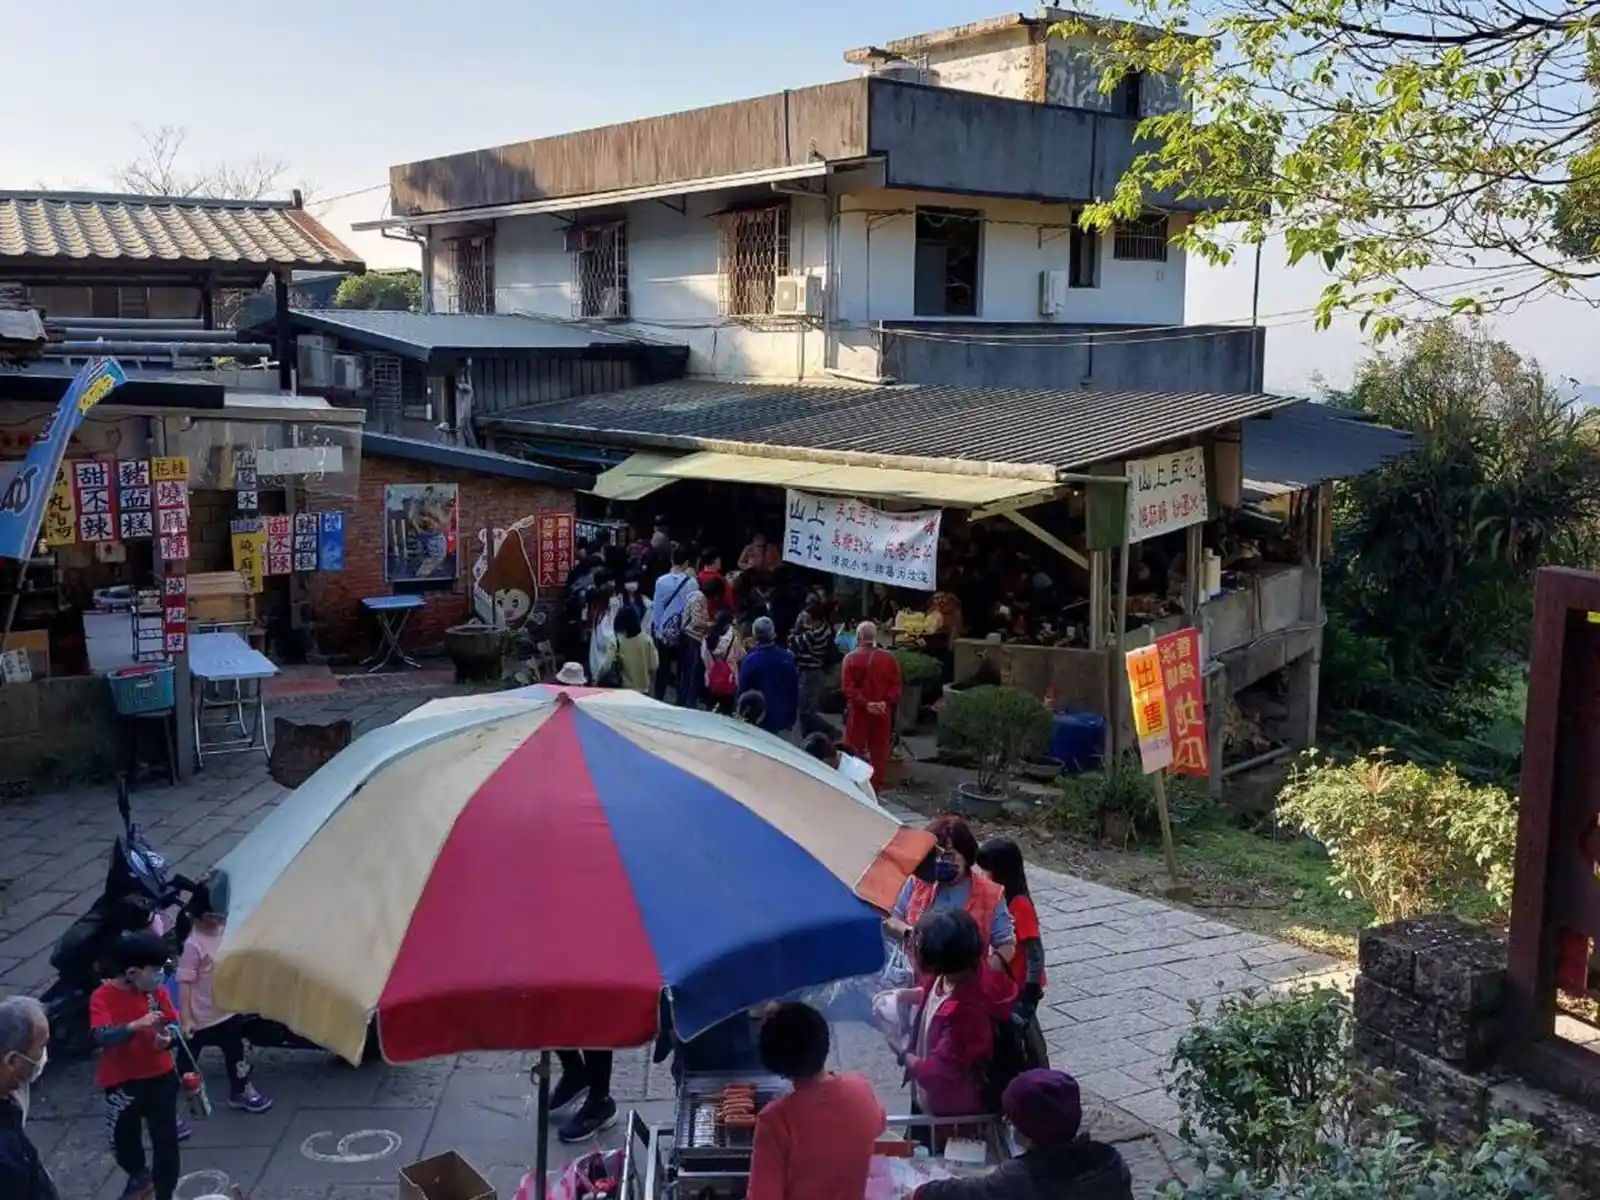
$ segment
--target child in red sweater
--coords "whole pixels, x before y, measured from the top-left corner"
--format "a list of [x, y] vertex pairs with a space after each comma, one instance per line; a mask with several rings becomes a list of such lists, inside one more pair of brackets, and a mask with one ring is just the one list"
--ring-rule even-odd
[[1044, 953], [1039, 919], [1030, 895], [1022, 852], [1017, 843], [1011, 839], [997, 838], [986, 841], [979, 849], [977, 863], [993, 882], [1002, 886], [1014, 927], [1017, 951], [1008, 965], [1018, 993], [1013, 1012], [1013, 1021], [1022, 1035], [1025, 1069], [1049, 1068], [1048, 1052], [1037, 1015], [1046, 982]]
[[[164, 987], [169, 956], [167, 942], [151, 932], [125, 936], [118, 944], [117, 956], [121, 974], [106, 981], [91, 995], [90, 1018], [93, 1040], [101, 1052], [96, 1081], [106, 1096], [107, 1118], [114, 1160], [129, 1177], [121, 1200], [172, 1200], [180, 1174], [177, 1108], [179, 1088], [172, 1048], [172, 1028], [180, 1020]], [[147, 1170], [142, 1140], [147, 1129], [152, 1147], [151, 1167]]]

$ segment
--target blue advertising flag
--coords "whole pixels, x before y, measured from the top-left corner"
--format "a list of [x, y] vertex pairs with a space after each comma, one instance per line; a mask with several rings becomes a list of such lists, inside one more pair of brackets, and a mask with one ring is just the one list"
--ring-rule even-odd
[[88, 361], [74, 378], [46, 430], [30, 448], [0, 500], [0, 558], [24, 560], [32, 557], [49, 496], [72, 436], [90, 409], [127, 379], [124, 371], [114, 360], [101, 358]]

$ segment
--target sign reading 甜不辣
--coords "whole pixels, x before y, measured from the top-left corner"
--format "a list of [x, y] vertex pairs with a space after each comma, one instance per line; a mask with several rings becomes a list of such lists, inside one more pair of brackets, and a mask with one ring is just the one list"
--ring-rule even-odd
[[1128, 540], [1137, 542], [1179, 530], [1207, 520], [1209, 516], [1204, 451], [1202, 447], [1193, 447], [1152, 458], [1129, 460], [1126, 465], [1126, 474], [1129, 480], [1127, 502]]
[[938, 548], [942, 510], [932, 509], [903, 513], [888, 512], [856, 500], [788, 490], [783, 548], [783, 560], [818, 570], [902, 588], [930, 591], [936, 590]]

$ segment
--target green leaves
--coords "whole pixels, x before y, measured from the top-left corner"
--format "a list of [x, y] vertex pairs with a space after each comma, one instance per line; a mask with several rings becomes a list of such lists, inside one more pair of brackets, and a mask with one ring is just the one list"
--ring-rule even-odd
[[[1484, 284], [1464, 286], [1454, 311], [1485, 311], [1541, 290], [1565, 291], [1600, 268], [1566, 262], [1568, 255], [1600, 259], [1600, 145], [1592, 85], [1600, 59], [1600, 7], [1590, 0], [1519, 20], [1519, 12], [1396, 0], [1375, 8], [1363, 0], [1205, 0], [1133, 0], [1137, 24], [1068, 19], [1055, 32], [1103, 43], [1096, 65], [1108, 94], [1129, 71], [1161, 73], [1175, 80], [1189, 107], [1143, 120], [1139, 128], [1141, 152], [1110, 198], [1089, 208], [1085, 220], [1100, 229], [1174, 194], [1202, 210], [1183, 238], [1185, 249], [1217, 262], [1224, 244], [1284, 234], [1291, 264], [1312, 256], [1334, 279], [1317, 321], [1324, 325], [1339, 310], [1366, 314], [1366, 330], [1377, 340], [1397, 335], [1430, 299], [1393, 286], [1417, 270], [1443, 266], [1478, 269]], [[1496, 291], [1481, 274], [1483, 263], [1500, 261], [1508, 286]]]

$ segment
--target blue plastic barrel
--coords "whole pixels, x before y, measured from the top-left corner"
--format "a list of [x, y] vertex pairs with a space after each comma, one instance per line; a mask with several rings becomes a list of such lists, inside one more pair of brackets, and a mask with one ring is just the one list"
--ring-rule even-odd
[[1084, 711], [1059, 713], [1054, 716], [1049, 755], [1061, 761], [1068, 773], [1076, 774], [1098, 769], [1102, 763], [1106, 732], [1106, 719], [1098, 714]]

